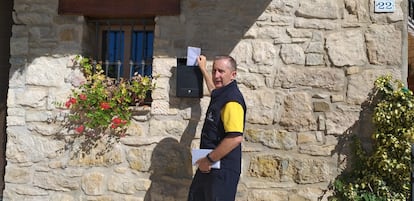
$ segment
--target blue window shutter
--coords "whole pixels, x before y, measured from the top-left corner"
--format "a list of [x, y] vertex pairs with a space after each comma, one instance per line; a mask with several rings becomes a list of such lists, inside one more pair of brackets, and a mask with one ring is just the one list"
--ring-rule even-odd
[[[124, 32], [122, 31], [117, 31], [113, 30], [115, 31], [106, 31], [104, 32], [103, 43], [104, 47], [103, 50], [103, 54], [110, 65], [109, 66], [108, 72], [107, 72], [109, 77], [114, 77], [118, 78], [122, 75], [123, 71], [123, 65], [122, 65], [124, 54]], [[118, 61], [121, 61], [121, 65], [119, 71], [118, 68]]]
[[147, 70], [145, 75], [150, 76], [152, 76], [152, 68], [153, 50], [154, 32], [151, 31], [150, 33], [148, 30], [147, 35], [147, 49], [146, 56], [147, 56], [146, 60], [149, 61], [147, 65]]
[[142, 53], [143, 48], [142, 47], [143, 35], [138, 32], [139, 31], [135, 31], [132, 33], [131, 56], [133, 58], [131, 58], [135, 65], [134, 66], [134, 73], [137, 72], [141, 75], [143, 74], [141, 69], [142, 69], [141, 63], [142, 59], [143, 51]]
[[[138, 72], [140, 75], [145, 76], [151, 76], [152, 74], [152, 65], [153, 49], [153, 45], [154, 35], [153, 31], [135, 31], [132, 33], [131, 58], [136, 65], [134, 67], [134, 72]], [[145, 66], [141, 65], [144, 60], [145, 62]]]

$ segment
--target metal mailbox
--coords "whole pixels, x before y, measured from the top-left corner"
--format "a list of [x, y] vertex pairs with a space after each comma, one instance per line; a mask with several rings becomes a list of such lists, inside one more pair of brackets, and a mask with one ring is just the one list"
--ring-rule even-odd
[[201, 98], [203, 95], [203, 77], [201, 72], [198, 66], [187, 66], [186, 63], [186, 58], [177, 58], [176, 83], [176, 96], [178, 97]]

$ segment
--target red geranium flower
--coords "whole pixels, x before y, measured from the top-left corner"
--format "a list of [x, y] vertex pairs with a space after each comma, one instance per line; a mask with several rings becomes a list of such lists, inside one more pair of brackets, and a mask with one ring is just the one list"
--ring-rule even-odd
[[105, 102], [102, 102], [100, 105], [101, 109], [106, 110], [111, 108], [109, 103]]
[[120, 126], [124, 125], [128, 122], [127, 121], [122, 119], [118, 117], [112, 119], [112, 123], [111, 128], [116, 128]]
[[123, 120], [117, 117], [115, 118], [111, 121], [115, 124], [121, 124], [122, 121]]
[[76, 104], [76, 99], [72, 97], [70, 98], [69, 99], [65, 104], [65, 105], [68, 109], [72, 104]]
[[83, 132], [85, 128], [84, 125], [81, 125], [75, 129], [76, 132], [81, 133]]
[[65, 104], [66, 108], [68, 108], [72, 105], [71, 104], [68, 100]]
[[88, 97], [84, 94], [80, 94], [79, 97], [79, 99], [85, 101], [87, 98]]

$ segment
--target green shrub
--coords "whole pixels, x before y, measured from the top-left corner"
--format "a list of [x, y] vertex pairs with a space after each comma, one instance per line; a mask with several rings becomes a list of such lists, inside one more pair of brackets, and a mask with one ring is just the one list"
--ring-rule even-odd
[[359, 139], [355, 136], [354, 147], [354, 152], [353, 165], [351, 172], [338, 177], [334, 184], [334, 195], [331, 200], [379, 201], [386, 200], [408, 200], [410, 192], [411, 152], [411, 146], [414, 136], [414, 100], [413, 93], [409, 90], [398, 80], [394, 80], [390, 75], [379, 77], [375, 82], [375, 91], [376, 103], [373, 116], [373, 122], [375, 129], [372, 137], [373, 141], [373, 150], [368, 153], [362, 147]]

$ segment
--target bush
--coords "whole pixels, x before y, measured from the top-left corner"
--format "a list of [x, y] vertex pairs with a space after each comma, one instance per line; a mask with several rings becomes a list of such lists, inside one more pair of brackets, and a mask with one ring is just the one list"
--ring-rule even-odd
[[410, 189], [411, 155], [411, 147], [414, 137], [414, 100], [413, 93], [409, 90], [398, 80], [393, 80], [390, 75], [379, 77], [375, 82], [375, 91], [377, 99], [372, 120], [375, 126], [375, 130], [373, 136], [373, 151], [369, 153], [364, 151], [359, 140], [355, 137], [354, 146], [355, 157], [353, 162], [355, 165], [349, 174], [343, 175], [336, 180], [334, 184], [334, 195], [330, 200], [353, 200], [360, 201], [405, 200], [409, 199]]

